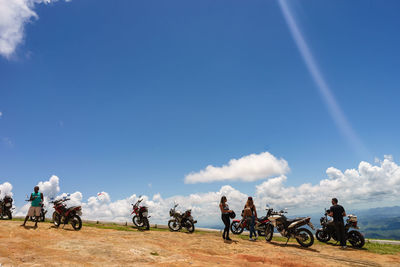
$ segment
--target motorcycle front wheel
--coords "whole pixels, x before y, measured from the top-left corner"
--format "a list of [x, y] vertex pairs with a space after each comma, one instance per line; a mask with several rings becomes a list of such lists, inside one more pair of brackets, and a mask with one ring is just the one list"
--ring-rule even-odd
[[363, 247], [365, 243], [365, 239], [363, 235], [359, 232], [353, 230], [348, 233], [348, 239], [347, 239], [353, 247], [360, 248], [362, 248]]
[[181, 225], [180, 224], [177, 220], [173, 219], [168, 221], [168, 226], [171, 231], [179, 231], [181, 229]]
[[242, 233], [244, 229], [240, 224], [241, 223], [237, 221], [233, 221], [231, 224], [230, 228], [232, 233], [237, 235]]
[[268, 243], [269, 242], [272, 240], [274, 229], [272, 225], [271, 224], [267, 224], [266, 226], [265, 233], [265, 239]]
[[139, 217], [135, 215], [132, 219], [133, 222], [136, 227], [142, 227], [144, 226], [144, 222], [140, 220], [140, 219]]
[[82, 228], [82, 222], [81, 218], [77, 215], [74, 215], [71, 219], [71, 224], [74, 230], [78, 231], [79, 230]]
[[54, 212], [52, 217], [54, 226], [57, 228], [60, 226], [61, 222], [61, 215], [59, 214], [60, 213]]
[[313, 235], [310, 230], [309, 230], [305, 228], [298, 228], [296, 232], [296, 239], [299, 244], [304, 247], [308, 247], [312, 246], [314, 242], [314, 238]]
[[185, 228], [187, 229], [189, 233], [193, 233], [195, 231], [195, 227], [193, 222], [189, 220], [187, 220], [185, 224]]
[[326, 231], [325, 231], [322, 229], [318, 229], [315, 234], [316, 237], [318, 241], [326, 243], [327, 242], [331, 239], [331, 238], [330, 234]]

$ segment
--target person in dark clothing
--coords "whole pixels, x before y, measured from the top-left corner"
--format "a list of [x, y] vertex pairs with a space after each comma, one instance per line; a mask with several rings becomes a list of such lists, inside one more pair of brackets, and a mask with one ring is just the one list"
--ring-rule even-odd
[[340, 242], [340, 244], [343, 249], [346, 248], [345, 230], [343, 217], [345, 217], [346, 213], [344, 209], [341, 205], [338, 205], [338, 201], [335, 197], [332, 200], [332, 205], [330, 208], [328, 215], [332, 217], [334, 222], [335, 228], [337, 235], [338, 239]]
[[227, 198], [224, 196], [222, 196], [221, 199], [219, 206], [221, 211], [221, 217], [223, 222], [225, 226], [223, 234], [223, 239], [228, 241], [232, 241], [231, 240], [229, 237], [230, 218], [230, 214], [232, 211], [231, 209], [230, 211], [228, 204], [225, 202], [227, 202]]

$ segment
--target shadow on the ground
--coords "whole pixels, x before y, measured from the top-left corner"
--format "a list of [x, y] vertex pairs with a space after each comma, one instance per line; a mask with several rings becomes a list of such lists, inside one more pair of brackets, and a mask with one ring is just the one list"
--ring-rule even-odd
[[286, 243], [279, 243], [275, 241], [272, 241], [268, 243], [270, 244], [281, 247], [287, 247], [296, 248], [298, 249], [310, 251], [319, 253], [319, 251], [310, 247], [302, 247], [301, 245], [292, 243], [284, 244]]

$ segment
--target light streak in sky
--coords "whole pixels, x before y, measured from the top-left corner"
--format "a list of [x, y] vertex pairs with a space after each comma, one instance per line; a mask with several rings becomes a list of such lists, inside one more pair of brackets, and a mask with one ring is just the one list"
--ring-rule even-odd
[[278, 0], [278, 2], [284, 18], [287, 24], [292, 36], [309, 72], [317, 86], [320, 93], [327, 106], [329, 112], [340, 131], [345, 137], [355, 151], [360, 154], [365, 154], [366, 149], [360, 140], [347, 119], [343, 111], [337, 102], [330, 88], [324, 79], [312, 54], [291, 12], [286, 0]]

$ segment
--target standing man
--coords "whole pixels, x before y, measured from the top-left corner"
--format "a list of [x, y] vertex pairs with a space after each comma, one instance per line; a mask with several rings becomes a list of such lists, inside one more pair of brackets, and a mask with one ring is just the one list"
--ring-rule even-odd
[[35, 216], [35, 229], [37, 226], [38, 220], [40, 216], [41, 209], [41, 205], [43, 201], [43, 194], [39, 192], [39, 187], [37, 186], [34, 187], [34, 191], [31, 195], [29, 201], [31, 201], [31, 206], [28, 211], [28, 212], [23, 224], [20, 226], [25, 226], [26, 223], [29, 217], [31, 217]]
[[338, 205], [338, 201], [337, 198], [332, 198], [332, 205], [334, 206], [331, 206], [328, 214], [330, 217], [333, 217], [334, 224], [338, 239], [340, 242], [341, 248], [344, 249], [346, 248], [346, 242], [345, 233], [344, 222], [343, 217], [346, 217], [346, 213], [344, 209], [341, 205]]

